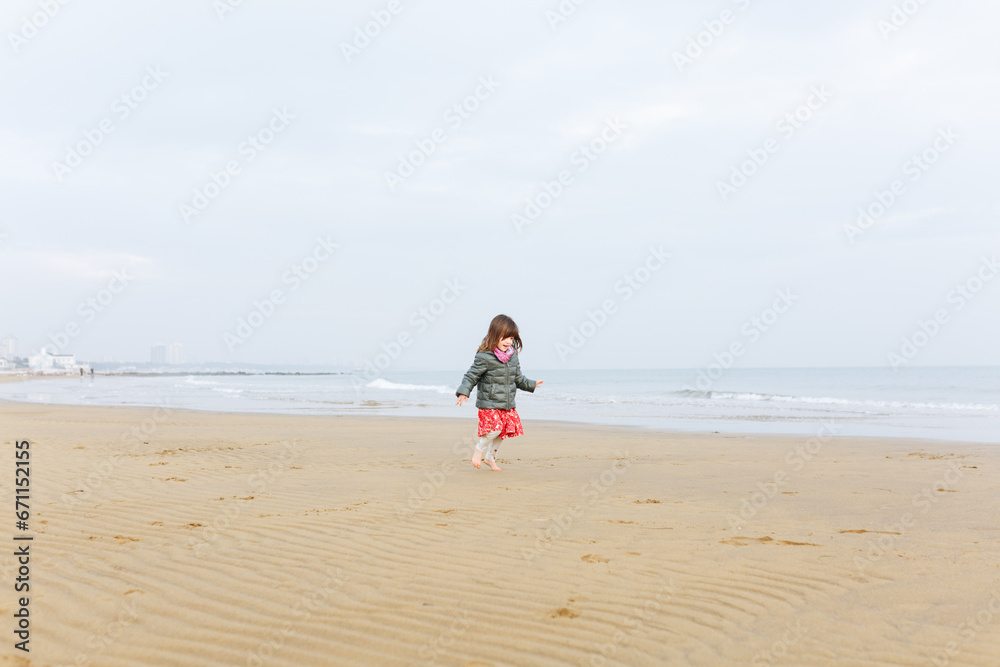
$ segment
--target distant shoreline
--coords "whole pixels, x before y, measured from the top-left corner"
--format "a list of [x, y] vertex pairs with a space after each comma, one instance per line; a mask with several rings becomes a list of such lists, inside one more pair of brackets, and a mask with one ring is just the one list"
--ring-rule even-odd
[[[111, 377], [121, 376], [134, 377], [167, 377], [190, 376], [252, 376], [265, 375], [288, 376], [319, 376], [352, 375], [348, 371], [336, 372], [259, 371], [167, 371], [163, 372], [143, 371], [95, 371], [94, 376]], [[66, 378], [81, 377], [77, 372], [57, 373], [33, 373], [29, 371], [21, 372], [16, 372], [0, 373], [0, 381], [6, 381], [45, 378]], [[90, 377], [87, 372], [82, 377]]]

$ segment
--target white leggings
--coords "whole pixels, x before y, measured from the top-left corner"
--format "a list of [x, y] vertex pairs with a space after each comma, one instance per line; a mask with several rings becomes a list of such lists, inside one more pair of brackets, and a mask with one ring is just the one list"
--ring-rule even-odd
[[490, 461], [495, 461], [495, 455], [499, 448], [502, 441], [499, 437], [501, 432], [495, 431], [480, 437], [476, 445], [476, 450], [484, 454], [484, 459]]

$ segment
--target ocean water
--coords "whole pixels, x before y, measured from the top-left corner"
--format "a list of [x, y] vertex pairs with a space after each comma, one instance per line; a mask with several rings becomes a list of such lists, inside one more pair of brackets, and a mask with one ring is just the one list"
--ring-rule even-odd
[[[529, 370], [528, 377], [546, 381], [535, 393], [517, 392], [517, 407], [523, 419], [546, 419], [691, 431], [816, 434], [826, 425], [840, 435], [909, 437], [980, 442], [1000, 442], [1000, 367], [960, 368], [850, 369], [730, 369], [714, 380], [694, 370]], [[455, 392], [464, 371], [387, 371], [379, 378], [365, 378], [361, 373], [317, 374], [285, 374], [252, 370], [245, 374], [203, 374], [205, 370], [192, 369], [191, 374], [54, 378], [0, 384], [0, 400], [81, 405], [165, 406], [212, 411], [308, 414], [367, 414], [466, 418], [473, 429], [475, 422], [475, 393], [464, 407], [455, 406]]]

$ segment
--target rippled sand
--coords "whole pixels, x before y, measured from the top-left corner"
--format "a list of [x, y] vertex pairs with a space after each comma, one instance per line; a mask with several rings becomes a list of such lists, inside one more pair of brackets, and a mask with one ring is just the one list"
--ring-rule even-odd
[[[526, 435], [503, 443], [499, 458], [503, 473], [473, 469], [468, 462], [475, 420], [240, 415], [129, 408], [81, 408], [0, 403], [4, 448], [12, 453], [15, 438], [32, 441], [32, 665], [743, 665], [996, 665], [1000, 659], [1000, 465], [991, 446], [859, 439], [818, 438], [681, 434], [524, 420]], [[0, 602], [8, 639], [0, 649], [5, 664], [18, 664], [12, 639], [14, 600], [9, 587]], [[3, 559], [4, 587], [12, 585], [14, 563], [10, 548]], [[12, 504], [13, 455], [0, 484]]]

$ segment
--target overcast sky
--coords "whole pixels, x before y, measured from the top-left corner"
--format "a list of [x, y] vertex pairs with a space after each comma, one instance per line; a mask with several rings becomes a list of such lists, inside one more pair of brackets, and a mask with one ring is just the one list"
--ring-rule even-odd
[[[1000, 251], [997, 157], [1000, 152], [1000, 55], [995, 34], [1000, 6], [989, 0], [908, 5], [910, 16], [887, 1], [585, 2], [527, 2], [285, 2], [258, 0], [145, 2], [8, 0], [0, 11], [5, 40], [0, 52], [0, 335], [17, 335], [21, 355], [55, 343], [79, 358], [147, 361], [153, 342], [180, 342], [195, 361], [330, 363], [372, 359], [402, 335], [405, 342], [393, 368], [465, 368], [494, 314], [509, 313], [521, 327], [525, 368], [703, 367], [735, 342], [743, 345], [740, 367], [887, 366], [906, 338], [916, 345], [911, 365], [1000, 365], [1000, 284], [989, 261]], [[859, 207], [874, 214], [859, 226]]]

